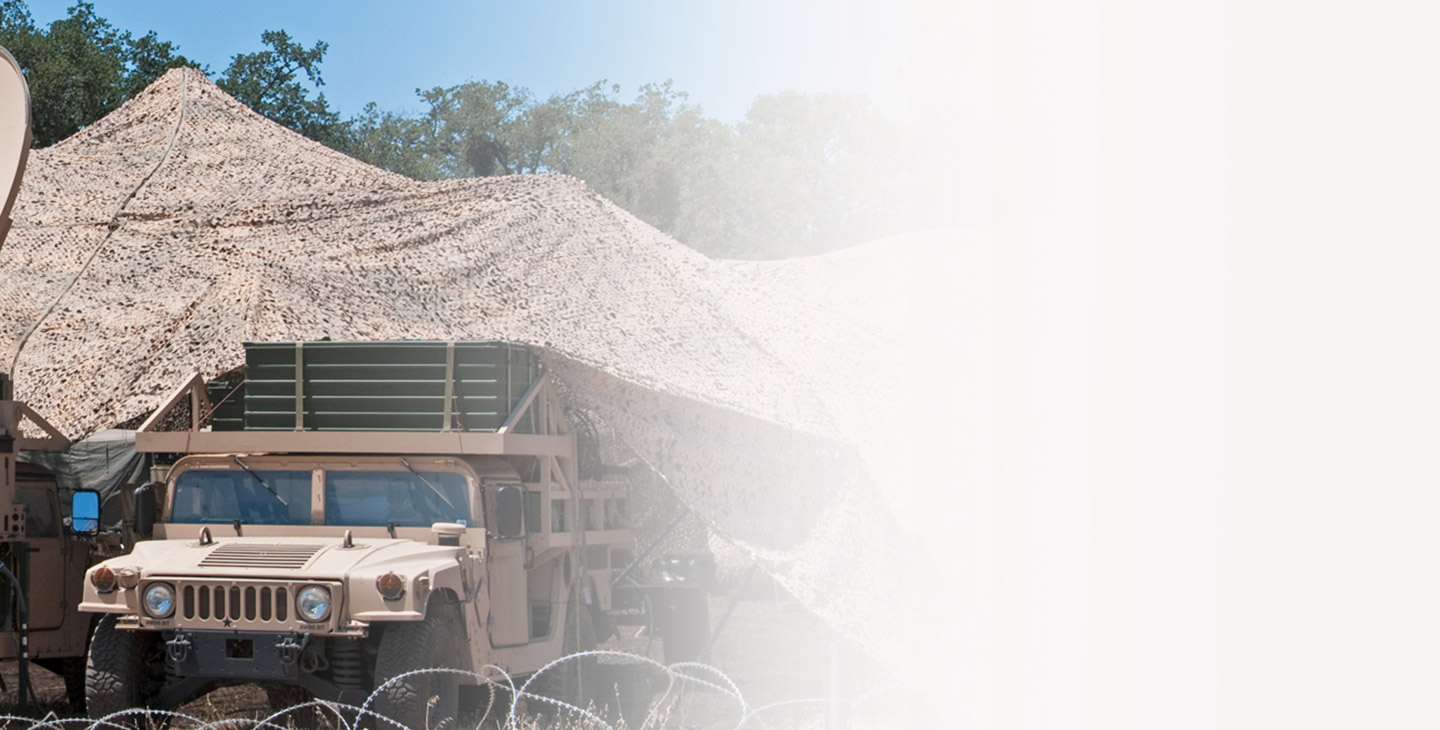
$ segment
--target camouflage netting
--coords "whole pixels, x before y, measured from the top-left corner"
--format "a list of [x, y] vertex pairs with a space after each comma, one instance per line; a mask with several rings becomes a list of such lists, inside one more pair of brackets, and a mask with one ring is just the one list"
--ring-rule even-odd
[[[0, 366], [13, 371], [19, 395], [72, 438], [145, 414], [194, 371], [211, 377], [243, 364], [243, 340], [504, 339], [535, 345], [568, 392], [605, 420], [713, 527], [748, 551], [789, 590], [873, 656], [897, 670], [934, 640], [934, 627], [907, 619], [908, 611], [936, 601], [935, 584], [964, 567], [926, 544], [937, 518], [929, 493], [952, 491], [975, 473], [953, 468], [958, 454], [979, 447], [929, 430], [940, 401], [923, 392], [926, 352], [906, 344], [919, 332], [929, 339], [967, 323], [941, 320], [940, 297], [972, 283], [945, 280], [963, 256], [945, 236], [917, 236], [817, 258], [770, 263], [713, 262], [659, 233], [570, 177], [554, 175], [418, 182], [358, 162], [263, 119], [223, 93], [196, 70], [173, 70], [119, 110], [68, 140], [32, 154], [0, 266]], [[942, 387], [960, 394], [975, 377], [973, 352], [946, 360]], [[948, 452], [943, 484], [925, 466], [937, 445]]]

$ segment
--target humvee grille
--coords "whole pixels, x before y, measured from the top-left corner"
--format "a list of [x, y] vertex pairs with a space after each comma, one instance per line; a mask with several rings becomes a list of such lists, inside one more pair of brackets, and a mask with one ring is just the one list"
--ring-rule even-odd
[[285, 586], [185, 585], [181, 592], [181, 615], [188, 620], [227, 622], [286, 622], [290, 611], [289, 592]]
[[214, 550], [198, 564], [202, 567], [220, 567], [286, 569], [297, 569], [302, 567], [321, 549], [321, 545], [290, 545], [223, 544]]

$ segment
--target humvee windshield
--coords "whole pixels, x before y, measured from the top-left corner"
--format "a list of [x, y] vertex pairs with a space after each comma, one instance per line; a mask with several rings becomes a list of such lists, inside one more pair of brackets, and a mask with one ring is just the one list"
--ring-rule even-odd
[[417, 473], [405, 471], [327, 471], [325, 475], [325, 521], [326, 525], [363, 526], [383, 526], [392, 523], [398, 526], [427, 527], [437, 522], [454, 522], [467, 525], [471, 522], [467, 480], [462, 474], [451, 472], [422, 471]]
[[[334, 471], [325, 472], [325, 524], [341, 526], [385, 526], [428, 527], [436, 522], [453, 522], [471, 524], [467, 479], [460, 473], [428, 471]], [[176, 477], [171, 523], [230, 523], [237, 519], [247, 525], [310, 525], [312, 476], [311, 470], [286, 470], [190, 469]]]
[[312, 473], [308, 470], [257, 470], [252, 473], [242, 470], [190, 469], [177, 477], [170, 521], [178, 523], [230, 523], [237, 519], [246, 524], [301, 525], [311, 522], [311, 489]]

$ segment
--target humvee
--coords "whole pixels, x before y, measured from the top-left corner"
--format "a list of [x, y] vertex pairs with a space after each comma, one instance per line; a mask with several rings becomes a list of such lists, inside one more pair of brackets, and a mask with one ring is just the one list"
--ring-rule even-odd
[[[139, 429], [136, 446], [143, 451], [178, 455], [163, 482], [144, 485], [135, 494], [136, 531], [150, 535], [128, 554], [99, 563], [88, 571], [81, 610], [101, 615], [90, 645], [86, 690], [88, 712], [94, 718], [135, 707], [172, 708], [222, 684], [258, 683], [279, 707], [306, 695], [368, 708], [417, 730], [455, 716], [458, 696], [481, 680], [456, 673], [405, 673], [435, 667], [523, 677], [572, 652], [593, 648], [610, 626], [611, 577], [632, 550], [624, 486], [579, 481], [576, 443], [550, 378], [527, 348], [500, 342], [247, 343], [243, 384], [207, 383], [195, 376]], [[594, 658], [564, 662], [535, 678], [543, 695], [582, 702], [593, 690]]]

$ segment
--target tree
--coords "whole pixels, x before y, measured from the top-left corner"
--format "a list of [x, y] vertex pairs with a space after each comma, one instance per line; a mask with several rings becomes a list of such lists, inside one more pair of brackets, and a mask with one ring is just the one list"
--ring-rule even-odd
[[900, 133], [862, 97], [835, 93], [807, 94], [792, 91], [758, 97], [737, 129], [737, 171], [724, 194], [727, 206], [737, 217], [728, 233], [735, 254], [753, 255], [797, 255], [823, 252], [865, 241], [908, 227], [908, 166], [897, 152]]
[[523, 138], [523, 111], [534, 103], [528, 89], [512, 87], [502, 82], [469, 82], [446, 89], [437, 87], [420, 94], [421, 99], [429, 104], [430, 142], [442, 160], [440, 172], [448, 177], [487, 176], [539, 171], [535, 168], [526, 168], [520, 162], [530, 156], [520, 148]]
[[689, 243], [702, 227], [693, 212], [704, 203], [695, 197], [713, 183], [713, 175], [730, 167], [728, 157], [732, 132], [722, 124], [705, 118], [699, 107], [689, 103], [687, 95], [668, 82], [644, 85], [634, 103], [617, 102], [618, 86], [605, 89], [602, 81], [569, 98], [572, 119], [548, 156], [548, 168], [581, 177], [600, 193], [647, 222]]
[[9, 50], [21, 64], [22, 70], [30, 67], [27, 61], [33, 60], [38, 55], [39, 45], [43, 40], [43, 35], [35, 27], [27, 5], [20, 0], [3, 0], [0, 4], [0, 45]]
[[[117, 30], [96, 14], [92, 3], [80, 0], [45, 30], [37, 29], [23, 0], [5, 0], [0, 3], [0, 43], [14, 53], [27, 78], [32, 98], [33, 145], [45, 147], [69, 136], [114, 110], [124, 101], [137, 95], [172, 67], [199, 65], [179, 54], [178, 47], [150, 32], [138, 38]], [[269, 50], [237, 55], [216, 82], [225, 90], [260, 113], [311, 138], [341, 149], [348, 143], [347, 126], [329, 107], [322, 93], [311, 99], [309, 89], [296, 76], [303, 70], [310, 85], [321, 87], [320, 65], [328, 46], [321, 40], [308, 49], [290, 39], [286, 31], [265, 31], [260, 38]]]
[[15, 55], [25, 73], [32, 97], [33, 147], [44, 147], [68, 137], [121, 105], [170, 68], [195, 64], [177, 53], [174, 46], [151, 33], [137, 40], [127, 32], [120, 32], [96, 14], [92, 3], [80, 1], [69, 9], [66, 17], [53, 22], [46, 30], [37, 29], [24, 1], [8, 0], [0, 5], [0, 43]]
[[308, 50], [291, 39], [285, 31], [267, 31], [262, 34], [262, 41], [271, 50], [235, 55], [226, 70], [217, 80], [217, 84], [228, 93], [257, 112], [308, 137], [337, 148], [345, 148], [348, 140], [346, 126], [329, 107], [322, 92], [312, 99], [306, 86], [296, 78], [302, 70], [311, 84], [318, 88], [324, 84], [320, 71], [320, 64], [329, 45], [319, 40]]
[[714, 220], [713, 210], [695, 198], [719, 169], [729, 167], [725, 159], [732, 134], [723, 124], [707, 119], [670, 82], [642, 87], [640, 96], [630, 104], [615, 99], [620, 87], [599, 82], [577, 91], [538, 101], [529, 91], [500, 82], [476, 81], [417, 93], [430, 109], [421, 118], [407, 119], [368, 108], [366, 114], [351, 121], [352, 155], [389, 169], [422, 178], [558, 172], [580, 176], [604, 195], [654, 225], [679, 236]]
[[572, 174], [637, 217], [697, 249], [715, 256], [770, 257], [819, 253], [905, 229], [915, 217], [901, 135], [863, 97], [789, 92], [759, 97], [741, 123], [729, 126], [708, 117], [670, 82], [645, 85], [632, 102], [619, 99], [620, 87], [602, 82], [539, 102], [528, 90], [484, 80], [417, 93], [430, 108], [425, 115], [407, 118], [370, 108], [350, 123], [353, 156], [420, 179], [544, 172]]
[[150, 31], [145, 35], [131, 41], [124, 57], [129, 70], [123, 85], [123, 96], [127, 99], [138, 94], [170, 69], [181, 67], [201, 67], [178, 53], [178, 48], [168, 41], [160, 41], [154, 31]]
[[379, 167], [416, 179], [427, 180], [440, 179], [447, 162], [437, 149], [433, 139], [433, 126], [428, 118], [419, 119], [381, 110], [372, 102], [358, 115], [347, 122], [345, 153]]
[[4, 7], [5, 18], [0, 41], [15, 54], [26, 76], [32, 97], [33, 145], [46, 146], [70, 135], [117, 107], [122, 99], [124, 38], [94, 13], [93, 5], [81, 2], [70, 8], [68, 17], [55, 21], [44, 33], [35, 28], [24, 3], [8, 2]]

